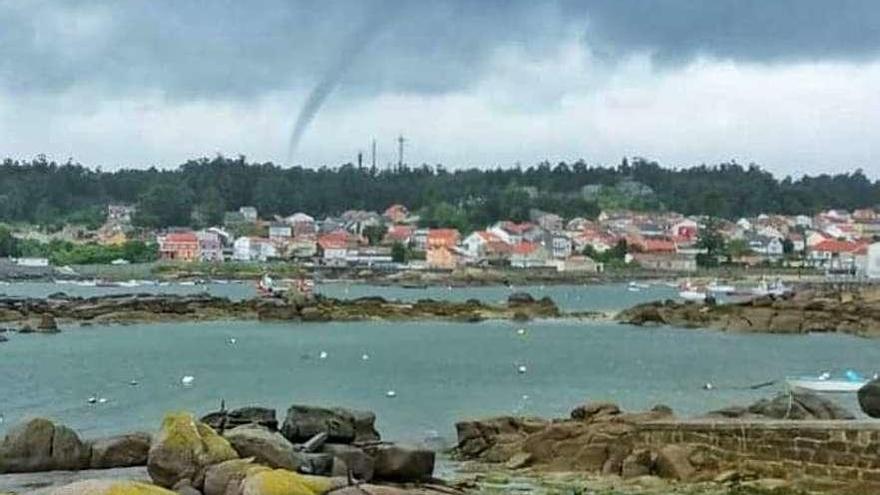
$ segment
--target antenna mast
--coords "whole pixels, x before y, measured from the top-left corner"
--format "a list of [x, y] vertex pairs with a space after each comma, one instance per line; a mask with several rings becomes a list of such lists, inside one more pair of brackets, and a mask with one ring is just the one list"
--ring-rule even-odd
[[398, 168], [400, 171], [403, 167], [404, 146], [405, 139], [401, 134], [397, 139], [398, 143]]

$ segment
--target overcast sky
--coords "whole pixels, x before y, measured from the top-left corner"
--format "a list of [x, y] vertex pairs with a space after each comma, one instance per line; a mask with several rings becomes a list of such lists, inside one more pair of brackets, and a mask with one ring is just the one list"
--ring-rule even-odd
[[[880, 174], [880, 4], [875, 0], [618, 0], [592, 1], [486, 0], [382, 1], [378, 0], [254, 1], [134, 0], [80, 1], [0, 0], [0, 156], [31, 158], [40, 153], [103, 168], [173, 166], [199, 156], [244, 154], [254, 160], [319, 167], [353, 161], [359, 149], [369, 158], [370, 140], [377, 139], [380, 165], [396, 159], [396, 136], [405, 135], [407, 163], [442, 163], [449, 168], [583, 159], [592, 164], [615, 164], [624, 156], [646, 156], [672, 167], [732, 160], [758, 163], [778, 174], [837, 172], [862, 168], [873, 178]], [[311, 108], [300, 118], [301, 138], [290, 159], [291, 136], [303, 107]]]

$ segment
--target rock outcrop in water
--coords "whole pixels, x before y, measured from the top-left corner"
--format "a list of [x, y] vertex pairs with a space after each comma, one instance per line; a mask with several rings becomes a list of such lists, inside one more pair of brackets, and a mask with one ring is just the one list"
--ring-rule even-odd
[[734, 331], [783, 333], [836, 332], [872, 337], [880, 337], [880, 289], [872, 288], [837, 290], [803, 290], [785, 298], [760, 297], [747, 302], [712, 305], [706, 305], [689, 302], [683, 303], [670, 300], [641, 304], [621, 312], [617, 318], [620, 322], [636, 325], [668, 325], [692, 328], [709, 328]]
[[239, 301], [204, 294], [200, 295], [142, 294], [108, 295], [85, 298], [55, 294], [46, 298], [0, 297], [0, 322], [16, 322], [26, 327], [49, 333], [58, 332], [58, 322], [78, 322], [111, 323], [230, 319], [290, 320], [312, 322], [331, 321], [440, 319], [444, 320], [474, 322], [490, 319], [552, 318], [560, 316], [560, 311], [550, 298], [524, 300], [520, 295], [504, 305], [491, 305], [472, 300], [461, 302], [426, 299], [411, 303], [386, 300], [380, 297], [367, 297], [349, 300], [319, 297], [306, 301], [293, 302], [275, 298], [257, 298]]

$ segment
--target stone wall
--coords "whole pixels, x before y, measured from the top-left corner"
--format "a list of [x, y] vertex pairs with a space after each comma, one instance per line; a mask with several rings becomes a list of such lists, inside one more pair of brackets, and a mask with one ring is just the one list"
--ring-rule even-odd
[[880, 421], [787, 421], [765, 420], [661, 420], [638, 424], [637, 442], [651, 449], [673, 444], [687, 445], [698, 452], [699, 461], [709, 467], [753, 472], [761, 476], [780, 478], [815, 477], [851, 482], [856, 480], [869, 483], [880, 483]]

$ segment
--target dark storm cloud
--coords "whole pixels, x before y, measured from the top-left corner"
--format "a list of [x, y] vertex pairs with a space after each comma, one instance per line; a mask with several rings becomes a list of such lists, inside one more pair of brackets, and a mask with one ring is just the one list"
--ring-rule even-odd
[[426, 2], [366, 0], [293, 2], [288, 0], [240, 1], [148, 0], [72, 2], [0, 1], [0, 85], [11, 91], [41, 93], [62, 91], [72, 87], [96, 88], [108, 94], [155, 89], [173, 98], [247, 98], [273, 90], [310, 88], [336, 66], [340, 54], [366, 19], [393, 19], [384, 23], [377, 20], [375, 37], [342, 74], [347, 93], [368, 94], [385, 91], [440, 93], [464, 88], [484, 77], [491, 56], [497, 48], [516, 46], [530, 55], [541, 58], [576, 33], [593, 52], [609, 62], [635, 52], [649, 53], [658, 64], [683, 63], [699, 55], [763, 62], [814, 60], [859, 60], [876, 56], [880, 42], [880, 6], [873, 0], [661, 0], [553, 1], [455, 0]]

